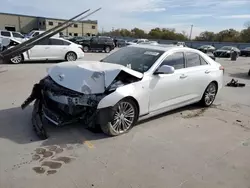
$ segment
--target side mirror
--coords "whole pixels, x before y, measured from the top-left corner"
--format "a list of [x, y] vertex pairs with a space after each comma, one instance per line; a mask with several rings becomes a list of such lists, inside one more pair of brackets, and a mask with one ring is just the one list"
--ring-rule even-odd
[[175, 70], [174, 67], [166, 65], [162, 65], [161, 67], [156, 70], [154, 74], [173, 74]]

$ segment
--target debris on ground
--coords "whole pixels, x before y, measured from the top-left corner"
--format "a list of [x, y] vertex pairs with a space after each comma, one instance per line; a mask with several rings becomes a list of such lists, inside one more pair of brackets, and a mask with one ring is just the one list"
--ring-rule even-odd
[[243, 83], [239, 83], [238, 80], [236, 80], [232, 79], [229, 83], [228, 82], [226, 86], [233, 87], [245, 87], [245, 84]]

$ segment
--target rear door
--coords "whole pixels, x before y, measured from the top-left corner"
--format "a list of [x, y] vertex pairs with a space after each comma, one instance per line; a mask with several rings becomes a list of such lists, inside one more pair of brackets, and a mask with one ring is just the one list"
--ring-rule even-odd
[[198, 100], [202, 95], [210, 81], [211, 65], [204, 60], [198, 53], [192, 52], [185, 52], [186, 66], [185, 70], [186, 69], [185, 73], [187, 77], [186, 77], [188, 85], [188, 90], [187, 97], [189, 100], [193, 100], [197, 99]]
[[68, 51], [68, 45], [64, 45], [66, 44], [64, 41], [64, 40], [52, 38], [50, 38], [49, 41], [49, 48], [48, 55], [49, 53], [49, 58], [53, 60], [54, 59], [59, 59], [57, 60], [65, 59], [65, 56]]

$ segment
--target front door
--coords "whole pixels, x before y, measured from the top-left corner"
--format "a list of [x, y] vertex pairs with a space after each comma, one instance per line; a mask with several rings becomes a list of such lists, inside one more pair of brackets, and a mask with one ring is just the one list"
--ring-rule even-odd
[[184, 53], [180, 52], [175, 52], [175, 53], [168, 55], [165, 59], [161, 64], [162, 65], [167, 65], [172, 66], [175, 68], [175, 72], [172, 74], [164, 74], [152, 75], [152, 79], [150, 83], [150, 98], [149, 111], [152, 112], [158, 110], [160, 110], [167, 107], [173, 107], [179, 105], [186, 100], [186, 96], [188, 92], [187, 90], [189, 89], [185, 67], [185, 62]]
[[31, 60], [46, 60], [48, 58], [49, 46], [50, 48], [49, 44], [49, 40], [48, 39], [40, 42], [29, 50], [28, 53], [28, 58]]

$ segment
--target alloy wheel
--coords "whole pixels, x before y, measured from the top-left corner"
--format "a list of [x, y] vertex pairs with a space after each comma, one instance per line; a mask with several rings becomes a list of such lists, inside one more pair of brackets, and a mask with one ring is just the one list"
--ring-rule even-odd
[[18, 55], [10, 59], [13, 64], [16, 64], [21, 63], [22, 60], [22, 56], [20, 55]]
[[216, 84], [214, 83], [210, 83], [205, 92], [205, 96], [204, 100], [206, 105], [208, 106], [212, 104], [215, 99], [216, 94], [217, 90]]
[[73, 52], [69, 52], [67, 55], [67, 60], [70, 61], [75, 61], [76, 60], [76, 56]]
[[118, 107], [114, 115], [114, 118], [112, 124], [111, 122], [111, 127], [115, 133], [116, 132], [117, 134], [121, 134], [125, 132], [130, 129], [134, 121], [135, 117], [135, 109], [133, 105], [131, 103], [127, 102], [121, 102], [118, 106]]

